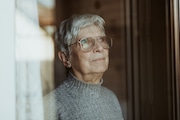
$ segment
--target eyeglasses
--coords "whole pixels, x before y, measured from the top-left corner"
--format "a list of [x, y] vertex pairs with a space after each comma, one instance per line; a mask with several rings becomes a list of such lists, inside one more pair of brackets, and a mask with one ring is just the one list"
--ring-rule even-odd
[[111, 38], [106, 36], [100, 36], [102, 37], [92, 38], [93, 37], [83, 38], [78, 41], [80, 42], [76, 42], [69, 45], [69, 46], [79, 43], [81, 47], [82, 50], [86, 52], [88, 52], [92, 50], [96, 44], [96, 42], [100, 43], [101, 46], [105, 49], [110, 49], [108, 48], [112, 47], [112, 43], [113, 43]]

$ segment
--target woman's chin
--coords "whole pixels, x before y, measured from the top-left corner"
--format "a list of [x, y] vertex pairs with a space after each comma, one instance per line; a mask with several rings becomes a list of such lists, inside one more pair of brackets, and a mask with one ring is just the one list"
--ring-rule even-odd
[[95, 73], [104, 73], [107, 69], [107, 67], [98, 67], [92, 71]]

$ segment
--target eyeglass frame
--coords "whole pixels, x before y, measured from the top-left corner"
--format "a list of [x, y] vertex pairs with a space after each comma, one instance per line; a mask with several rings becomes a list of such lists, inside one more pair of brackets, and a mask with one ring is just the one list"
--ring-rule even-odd
[[[92, 50], [94, 48], [95, 44], [93, 46], [90, 50], [87, 50], [87, 51], [82, 47], [82, 43], [81, 42], [83, 39], [87, 39], [89, 38], [91, 39], [94, 40], [95, 43], [97, 43], [95, 42], [97, 39], [105, 37], [106, 39], [108, 38], [108, 39], [110, 39], [110, 45], [108, 44], [108, 41], [107, 44], [108, 44], [109, 48], [105, 48], [103, 47], [104, 49], [110, 49], [112, 46], [113, 45], [113, 39], [111, 37], [108, 36], [99, 36], [99, 37], [95, 37], [94, 39], [93, 37], [82, 38], [77, 41], [78, 41], [69, 45], [68, 45], [68, 47], [78, 43], [80, 44], [81, 50], [85, 51], [85, 52], [88, 52]], [[107, 41], [107, 40], [106, 41]]]

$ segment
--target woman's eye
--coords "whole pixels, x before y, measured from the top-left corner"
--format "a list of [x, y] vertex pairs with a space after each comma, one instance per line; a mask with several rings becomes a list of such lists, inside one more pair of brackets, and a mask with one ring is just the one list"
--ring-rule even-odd
[[83, 48], [88, 48], [89, 46], [89, 42], [87, 38], [81, 40], [81, 44]]
[[86, 38], [81, 40], [81, 44], [87, 44], [88, 42], [88, 40]]
[[104, 39], [106, 38], [102, 37], [97, 40], [100, 42], [102, 42], [106, 40]]

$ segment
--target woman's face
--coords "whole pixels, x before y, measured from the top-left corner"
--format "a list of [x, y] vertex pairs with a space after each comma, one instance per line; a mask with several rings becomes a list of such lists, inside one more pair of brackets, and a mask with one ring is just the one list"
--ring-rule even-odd
[[[81, 48], [79, 43], [74, 45], [70, 46], [71, 48], [71, 52], [69, 58], [70, 61], [72, 66], [73, 72], [76, 74], [80, 74], [81, 76], [89, 74], [97, 74], [101, 73], [101, 74], [105, 72], [106, 71], [108, 67], [109, 59], [108, 55], [109, 51], [108, 49], [104, 49], [100, 43], [96, 42], [96, 43], [92, 50], [88, 52], [84, 52]], [[93, 25], [92, 25], [81, 29], [78, 35], [78, 37], [77, 41], [83, 38], [92, 37], [92, 38], [96, 38], [100, 36], [105, 36], [104, 32], [101, 31], [97, 26]]]

